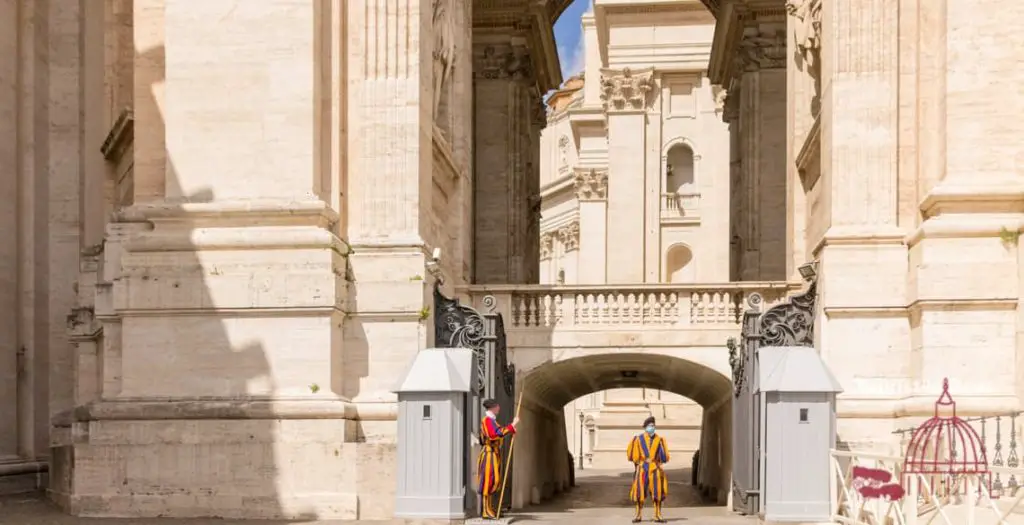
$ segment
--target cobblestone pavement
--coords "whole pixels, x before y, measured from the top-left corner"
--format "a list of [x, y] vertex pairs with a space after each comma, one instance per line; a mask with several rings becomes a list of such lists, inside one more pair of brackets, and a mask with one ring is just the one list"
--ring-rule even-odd
[[[512, 513], [512, 522], [524, 525], [609, 525], [630, 523], [632, 512], [627, 496], [631, 472], [585, 471], [577, 473], [577, 487], [567, 494], [548, 503]], [[356, 525], [351, 521], [246, 521], [215, 519], [113, 519], [77, 518], [64, 514], [39, 497], [27, 496], [9, 496], [0, 498], [0, 525], [267, 525], [301, 524], [318, 525]], [[669, 472], [670, 486], [669, 495], [664, 512], [666, 520], [672, 523], [685, 523], [689, 525], [749, 525], [755, 522], [749, 519], [732, 515], [722, 507], [706, 506], [700, 502], [694, 489], [687, 482], [690, 474], [686, 471]], [[388, 522], [367, 522], [359, 523], [370, 525], [384, 525]], [[648, 523], [651, 517], [648, 510], [646, 517]]]

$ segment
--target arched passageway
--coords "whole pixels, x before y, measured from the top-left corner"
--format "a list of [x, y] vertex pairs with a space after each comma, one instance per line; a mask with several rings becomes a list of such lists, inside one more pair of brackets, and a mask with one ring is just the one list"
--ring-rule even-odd
[[[515, 509], [548, 501], [569, 488], [574, 466], [571, 459], [573, 444], [568, 442], [563, 407], [581, 396], [605, 390], [627, 388], [649, 388], [673, 393], [693, 400], [703, 408], [699, 444], [701, 466], [698, 470], [696, 484], [687, 494], [673, 494], [670, 505], [692, 505], [698, 502], [726, 504], [731, 468], [731, 415], [732, 381], [722, 372], [728, 364], [705, 363], [675, 355], [670, 351], [663, 353], [621, 353], [613, 351], [548, 362], [520, 372], [520, 390], [523, 394], [522, 420], [515, 450], [512, 504]], [[601, 490], [596, 495], [611, 507], [626, 503], [629, 477], [620, 475], [595, 476], [592, 471], [577, 479], [578, 485], [601, 481], [619, 484]], [[670, 479], [688, 484], [692, 481], [688, 454], [682, 461], [674, 461], [670, 466]], [[619, 436], [623, 453], [623, 471], [629, 470], [624, 453], [628, 438], [640, 429], [641, 418], [633, 428], [624, 428]], [[580, 490], [596, 490], [591, 486]]]

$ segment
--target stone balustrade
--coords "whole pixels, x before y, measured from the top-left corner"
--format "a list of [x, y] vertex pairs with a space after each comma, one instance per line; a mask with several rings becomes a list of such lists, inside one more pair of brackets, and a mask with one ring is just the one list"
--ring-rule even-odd
[[663, 327], [703, 325], [739, 325], [749, 295], [756, 292], [763, 296], [767, 308], [801, 288], [799, 283], [775, 282], [745, 282], [719, 284], [570, 285], [477, 285], [462, 287], [457, 291], [465, 302], [484, 312], [501, 312], [508, 330], [548, 328], [588, 329], [636, 327], [640, 326]]
[[681, 218], [695, 218], [699, 216], [699, 212], [701, 193], [682, 193], [673, 192], [661, 194], [661, 216], [664, 219]]

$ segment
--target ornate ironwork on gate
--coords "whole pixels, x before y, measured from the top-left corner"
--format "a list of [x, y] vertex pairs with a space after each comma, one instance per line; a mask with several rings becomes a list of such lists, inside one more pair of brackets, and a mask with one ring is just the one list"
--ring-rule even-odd
[[764, 300], [759, 293], [751, 293], [747, 299], [747, 308], [743, 316], [741, 328], [741, 342], [731, 338], [727, 343], [730, 355], [729, 360], [732, 371], [734, 390], [732, 441], [733, 445], [733, 474], [732, 478], [733, 510], [746, 514], [754, 514], [760, 511], [761, 480], [760, 463], [761, 449], [760, 422], [761, 401], [757, 383], [758, 373], [757, 351], [760, 347], [797, 346], [813, 346], [813, 333], [816, 296], [816, 282], [812, 277], [806, 290], [762, 312]]
[[[434, 348], [465, 348], [473, 350], [476, 366], [473, 391], [467, 401], [467, 422], [473, 437], [467, 440], [466, 455], [467, 465], [475, 466], [467, 476], [467, 509], [478, 509], [477, 484], [475, 468], [479, 428], [483, 413], [481, 403], [487, 398], [495, 399], [504, 409], [500, 415], [500, 424], [509, 424], [514, 415], [515, 383], [515, 368], [509, 361], [504, 323], [501, 314], [495, 312], [496, 300], [493, 296], [485, 296], [481, 302], [487, 310], [484, 314], [469, 306], [461, 304], [457, 298], [449, 298], [442, 293], [439, 283], [435, 283], [433, 292], [434, 302]], [[503, 500], [506, 507], [511, 508], [512, 477], [507, 482]], [[507, 457], [511, 440], [505, 440], [502, 451], [502, 458]], [[511, 473], [502, 472], [510, 477]]]

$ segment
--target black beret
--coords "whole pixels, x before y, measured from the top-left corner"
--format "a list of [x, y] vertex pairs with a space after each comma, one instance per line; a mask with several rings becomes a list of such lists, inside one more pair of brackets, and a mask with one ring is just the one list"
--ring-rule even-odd
[[495, 407], [498, 406], [498, 402], [493, 399], [485, 399], [483, 402], [483, 407], [486, 409], [490, 409]]
[[652, 415], [644, 420], [643, 427], [647, 427], [646, 426], [655, 424], [656, 420]]

